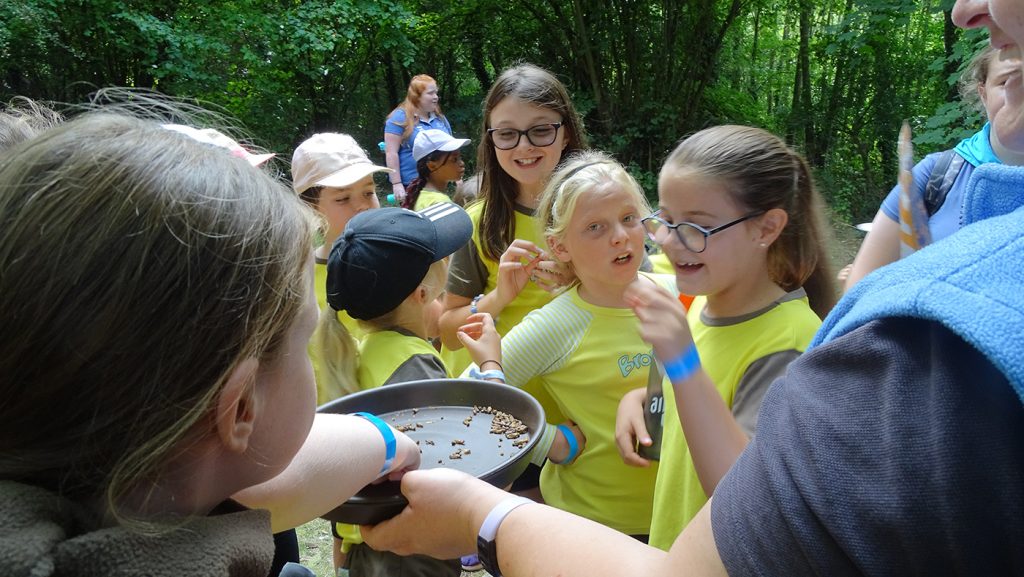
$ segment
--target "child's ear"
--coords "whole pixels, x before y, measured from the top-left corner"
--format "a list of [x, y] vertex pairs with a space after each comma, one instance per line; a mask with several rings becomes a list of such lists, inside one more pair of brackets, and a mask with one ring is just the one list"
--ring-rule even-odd
[[788, 222], [788, 214], [782, 209], [778, 208], [774, 208], [769, 210], [758, 219], [757, 238], [755, 239], [758, 243], [762, 243], [769, 246], [776, 240], [783, 230]]
[[254, 428], [254, 424], [262, 408], [256, 392], [256, 375], [260, 362], [254, 358], [246, 358], [233, 369], [218, 396], [216, 419], [216, 429], [222, 445], [232, 452], [243, 453], [247, 450]]
[[554, 237], [548, 237], [546, 240], [549, 250], [554, 258], [561, 262], [570, 262], [571, 258], [565, 246], [561, 241], [561, 240]]
[[428, 300], [428, 296], [429, 292], [426, 285], [421, 284], [406, 298], [411, 298], [418, 304], [425, 304]]

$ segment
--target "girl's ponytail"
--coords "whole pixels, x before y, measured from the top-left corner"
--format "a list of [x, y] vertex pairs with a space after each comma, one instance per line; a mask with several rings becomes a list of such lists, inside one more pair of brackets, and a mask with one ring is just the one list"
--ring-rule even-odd
[[420, 194], [420, 193], [427, 183], [431, 172], [427, 162], [437, 157], [438, 150], [417, 161], [417, 177], [406, 188], [406, 194], [400, 206], [413, 211]]
[[358, 346], [356, 340], [338, 318], [338, 312], [328, 306], [321, 311], [320, 317], [315, 337], [321, 359], [322, 371], [318, 376], [321, 380], [316, 384], [321, 395], [321, 400], [338, 398], [360, 390], [356, 373], [358, 362]]
[[768, 260], [769, 272], [779, 285], [788, 291], [804, 286], [811, 308], [820, 318], [824, 318], [836, 303], [836, 289], [829, 263], [827, 230], [824, 223], [822, 201], [813, 181], [810, 169], [805, 159], [799, 154], [790, 150], [793, 163], [793, 200], [787, 208], [789, 223], [769, 251]]
[[420, 193], [426, 184], [424, 179], [421, 177], [416, 177], [406, 188], [406, 193], [401, 202], [400, 207], [413, 210], [419, 197]]

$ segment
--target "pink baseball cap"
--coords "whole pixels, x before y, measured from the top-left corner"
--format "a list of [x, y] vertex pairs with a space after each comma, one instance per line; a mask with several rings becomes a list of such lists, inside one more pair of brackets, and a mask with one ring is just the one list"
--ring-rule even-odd
[[177, 124], [163, 124], [163, 128], [184, 134], [197, 141], [226, 149], [233, 155], [244, 159], [252, 166], [259, 166], [276, 155], [274, 153], [254, 154], [244, 148], [236, 141], [224, 134], [212, 128], [200, 129], [185, 125]]

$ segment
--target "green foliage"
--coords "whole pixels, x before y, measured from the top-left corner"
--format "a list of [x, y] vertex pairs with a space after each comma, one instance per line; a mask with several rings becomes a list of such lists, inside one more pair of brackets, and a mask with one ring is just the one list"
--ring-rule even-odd
[[946, 46], [943, 41], [943, 12], [951, 1], [923, 4], [915, 0], [835, 0], [775, 2], [764, 0], [706, 0], [700, 4], [627, 0], [471, 0], [443, 3], [414, 0], [234, 0], [213, 3], [143, 0], [0, 0], [0, 94], [5, 100], [16, 94], [46, 100], [80, 102], [97, 87], [116, 85], [149, 88], [222, 106], [241, 121], [263, 146], [288, 159], [291, 149], [311, 132], [331, 130], [350, 133], [375, 155], [385, 117], [404, 97], [409, 78], [423, 72], [438, 79], [444, 110], [458, 135], [481, 139], [480, 101], [496, 74], [518, 60], [546, 66], [564, 80], [586, 122], [593, 146], [610, 151], [631, 168], [651, 195], [661, 161], [681, 137], [708, 125], [730, 122], [762, 126], [783, 135], [809, 157], [837, 214], [858, 220], [869, 218], [895, 179], [895, 137], [902, 119], [911, 119], [919, 153], [944, 148], [973, 131], [982, 120], [978, 113], [951, 96], [956, 72], [985, 39], [974, 32]]

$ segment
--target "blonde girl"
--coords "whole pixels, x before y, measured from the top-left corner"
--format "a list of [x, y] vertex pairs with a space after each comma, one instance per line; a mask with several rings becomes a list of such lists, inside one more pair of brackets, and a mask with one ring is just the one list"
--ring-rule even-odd
[[[453, 203], [444, 203], [416, 212], [398, 208], [386, 208], [358, 215], [334, 245], [327, 265], [326, 292], [331, 311], [321, 316], [320, 336], [329, 387], [349, 393], [392, 383], [452, 376], [429, 340], [437, 337], [437, 321], [441, 308], [440, 302], [448, 272], [448, 255], [468, 241], [472, 225], [464, 210]], [[338, 312], [345, 312], [358, 321], [364, 335], [358, 352], [337, 345], [337, 341], [351, 339], [347, 329], [338, 319]], [[433, 247], [429, 252], [421, 247]]]
[[[17, 545], [4, 538], [4, 574], [20, 574], [16, 567], [51, 567], [54, 574], [226, 574], [267, 575], [273, 553], [271, 534], [315, 518], [378, 476], [419, 462], [415, 443], [383, 423], [346, 416], [314, 417], [315, 389], [305, 346], [316, 322], [311, 253], [316, 224], [311, 212], [281, 183], [224, 150], [161, 127], [161, 121], [95, 111], [50, 129], [10, 151], [0, 162], [0, 313], [6, 324], [0, 340], [0, 517], [5, 535], [18, 535]], [[384, 436], [397, 437], [398, 453], [386, 454]]]
[[[447, 256], [468, 241], [472, 225], [464, 210], [453, 203], [442, 203], [418, 212], [390, 207], [362, 213], [352, 218], [344, 232], [333, 245], [327, 265], [326, 292], [330, 310], [321, 315], [320, 337], [329, 387], [349, 393], [389, 384], [420, 380], [448, 378], [452, 376], [429, 340], [436, 337], [441, 295], [447, 275]], [[444, 561], [420, 556], [405, 558], [388, 553], [375, 551], [363, 545], [356, 525], [335, 524], [334, 561], [336, 569], [345, 568], [358, 575], [458, 576], [461, 571], [459, 560]], [[352, 338], [337, 316], [342, 310], [358, 320], [364, 333], [356, 356], [353, 349], [337, 346], [337, 342]]]
[[[646, 540], [651, 518], [651, 504], [657, 468], [630, 468], [620, 461], [614, 438], [616, 411], [622, 395], [646, 383], [653, 365], [650, 346], [637, 334], [637, 320], [626, 298], [627, 290], [636, 283], [666, 292], [674, 290], [672, 276], [639, 273], [644, 254], [644, 232], [640, 219], [650, 212], [641, 188], [622, 166], [601, 152], [587, 152], [569, 159], [551, 178], [539, 202], [537, 216], [550, 255], [571, 270], [576, 280], [569, 289], [541, 308], [529, 314], [494, 346], [493, 341], [471, 340], [475, 326], [466, 327], [463, 339], [476, 356], [481, 353], [476, 347], [490, 347], [485, 358], [501, 358], [507, 383], [519, 387], [536, 378], [567, 418], [577, 426], [587, 443], [581, 452], [570, 447], [569, 455], [561, 463], [547, 462], [540, 475], [540, 489], [546, 503]], [[559, 427], [565, 438], [575, 438], [567, 428]]]
[[[652, 344], [673, 386], [665, 388], [666, 409], [650, 544], [667, 549], [702, 506], [755, 431], [757, 414], [765, 389], [807, 346], [836, 297], [828, 267], [819, 197], [805, 160], [775, 136], [761, 129], [739, 126], [720, 126], [700, 131], [681, 142], [665, 162], [659, 178], [659, 210], [643, 221], [650, 238], [659, 244], [674, 265], [679, 292], [698, 295], [687, 314], [671, 294], [637, 284], [629, 298], [640, 320], [642, 337]], [[634, 451], [636, 441], [650, 443], [642, 418], [643, 390], [636, 390], [622, 400], [617, 435], [620, 450], [626, 463], [642, 466], [650, 464]]]

